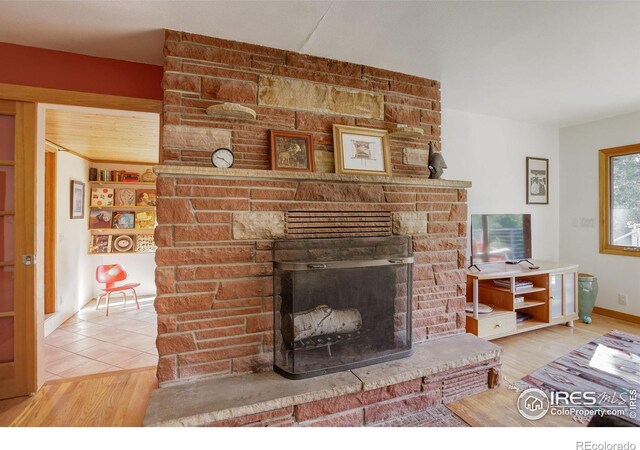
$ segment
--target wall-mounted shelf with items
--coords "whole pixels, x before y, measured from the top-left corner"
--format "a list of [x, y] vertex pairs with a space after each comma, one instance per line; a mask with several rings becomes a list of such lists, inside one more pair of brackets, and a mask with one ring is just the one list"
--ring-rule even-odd
[[[474, 307], [466, 316], [466, 331], [487, 339], [492, 339], [559, 324], [573, 325], [573, 320], [578, 318], [576, 297], [577, 274], [578, 266], [539, 261], [535, 263], [540, 267], [531, 271], [524, 262], [518, 265], [496, 264], [481, 265], [481, 271], [471, 270], [467, 271], [467, 302]], [[489, 305], [493, 310], [488, 313], [482, 313], [480, 305]]]
[[127, 254], [155, 252], [154, 235], [156, 220], [156, 195], [155, 182], [144, 182], [90, 181], [90, 197], [89, 228], [91, 237], [89, 250], [89, 254]]

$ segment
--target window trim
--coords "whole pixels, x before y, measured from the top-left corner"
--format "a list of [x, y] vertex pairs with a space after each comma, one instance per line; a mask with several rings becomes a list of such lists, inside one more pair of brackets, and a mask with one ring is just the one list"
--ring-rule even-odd
[[611, 195], [610, 182], [611, 184], [611, 166], [610, 161], [612, 157], [628, 155], [629, 154], [640, 153], [640, 144], [629, 145], [604, 149], [599, 150], [599, 197], [600, 215], [599, 219], [600, 223], [599, 231], [600, 243], [600, 253], [627, 256], [640, 257], [640, 248], [634, 249], [625, 246], [609, 244], [610, 228], [610, 217]]

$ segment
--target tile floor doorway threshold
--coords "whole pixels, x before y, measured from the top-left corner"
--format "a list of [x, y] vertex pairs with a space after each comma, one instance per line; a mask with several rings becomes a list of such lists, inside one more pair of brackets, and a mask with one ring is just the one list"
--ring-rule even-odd
[[153, 303], [155, 297], [139, 297], [140, 309], [138, 310], [133, 299], [128, 300], [126, 306], [119, 297], [110, 303], [109, 317], [106, 317], [105, 305], [103, 301], [99, 310], [95, 310], [96, 300], [91, 301], [76, 314], [45, 338], [45, 368], [47, 381], [92, 374], [153, 366], [157, 365], [158, 355], [155, 342], [157, 334], [157, 318]]

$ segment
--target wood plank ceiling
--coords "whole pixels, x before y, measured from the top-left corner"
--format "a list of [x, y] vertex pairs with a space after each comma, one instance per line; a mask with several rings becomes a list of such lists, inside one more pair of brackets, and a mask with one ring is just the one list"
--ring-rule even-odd
[[46, 118], [46, 140], [61, 149], [70, 151], [93, 162], [109, 162], [158, 164], [159, 159], [159, 115], [144, 113], [98, 113], [61, 109], [47, 109]]

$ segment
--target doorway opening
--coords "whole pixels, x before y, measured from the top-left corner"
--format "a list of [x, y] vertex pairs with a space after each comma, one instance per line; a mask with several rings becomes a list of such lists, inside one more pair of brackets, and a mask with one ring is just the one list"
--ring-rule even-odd
[[[154, 242], [156, 185], [152, 167], [159, 162], [160, 114], [56, 105], [45, 105], [45, 312], [45, 380], [49, 380], [157, 365], [156, 347], [157, 321], [153, 303], [155, 296], [155, 247]], [[109, 284], [111, 275], [116, 275], [115, 290]], [[120, 290], [116, 288], [126, 284], [132, 289]]]

